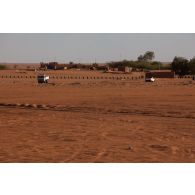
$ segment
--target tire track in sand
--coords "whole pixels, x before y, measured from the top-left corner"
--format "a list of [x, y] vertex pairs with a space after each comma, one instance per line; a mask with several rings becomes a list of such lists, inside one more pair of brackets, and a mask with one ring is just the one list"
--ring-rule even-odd
[[[108, 148], [104, 146], [102, 147], [100, 147], [99, 151], [95, 157], [95, 158], [91, 161], [95, 163], [104, 162], [100, 159], [102, 159], [102, 157], [106, 155], [108, 150]], [[109, 134], [105, 131], [104, 131], [99, 135], [103, 138], [102, 139], [106, 140], [107, 138], [107, 134]]]
[[138, 108], [134, 107], [127, 109], [119, 109], [115, 110], [98, 107], [85, 107], [75, 106], [55, 105], [36, 104], [22, 103], [23, 104], [17, 103], [0, 103], [0, 107], [13, 108], [29, 109], [40, 110], [60, 111], [67, 112], [76, 112], [91, 113], [95, 112], [101, 114], [111, 114], [130, 115], [138, 115], [150, 117], [159, 117], [178, 118], [182, 118], [195, 119], [195, 112], [184, 113], [180, 111], [181, 112], [170, 112], [169, 110], [163, 113], [161, 110], [157, 111], [155, 111], [155, 106], [154, 108], [146, 109], [140, 108], [142, 109], [136, 109]]

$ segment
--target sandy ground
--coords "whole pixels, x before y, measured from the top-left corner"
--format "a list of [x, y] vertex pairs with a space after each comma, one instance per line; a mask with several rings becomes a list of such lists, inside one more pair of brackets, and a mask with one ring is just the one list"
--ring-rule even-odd
[[[81, 80], [75, 79], [70, 80], [60, 79], [55, 79], [51, 80], [51, 84], [37, 84], [35, 79], [15, 78], [0, 78], [0, 162], [195, 162], [195, 82], [190, 79], [158, 79], [153, 83], [145, 83], [143, 79], [135, 80], [89, 80], [85, 79]], [[96, 72], [74, 71], [65, 73], [65, 74], [88, 75], [104, 75], [106, 74]], [[0, 76], [11, 74], [15, 75], [22, 74], [35, 75], [31, 72], [25, 73], [21, 73], [10, 71], [0, 71]], [[65, 75], [62, 71], [48, 72], [54, 75]]]

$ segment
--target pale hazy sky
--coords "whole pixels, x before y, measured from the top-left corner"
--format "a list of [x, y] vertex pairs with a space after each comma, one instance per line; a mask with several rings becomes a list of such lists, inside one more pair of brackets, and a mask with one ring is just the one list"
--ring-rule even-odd
[[149, 50], [155, 52], [156, 60], [165, 61], [163, 62], [171, 61], [176, 56], [182, 56], [189, 59], [195, 56], [195, 34], [123, 34], [54, 34], [56, 33], [48, 34], [14, 34], [0, 34], [0, 62], [27, 62], [31, 63], [44, 61], [45, 62], [50, 61], [67, 62], [71, 61], [76, 62], [87, 63], [96, 61], [99, 62], [105, 62], [124, 59], [131, 60], [136, 60], [139, 55]]

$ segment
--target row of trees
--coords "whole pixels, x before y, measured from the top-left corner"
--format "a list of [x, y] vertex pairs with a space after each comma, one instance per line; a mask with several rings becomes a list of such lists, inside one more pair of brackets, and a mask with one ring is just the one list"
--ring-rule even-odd
[[144, 70], [144, 69], [149, 70], [156, 70], [160, 68], [161, 66], [161, 70], [163, 68], [162, 65], [162, 63], [157, 61], [152, 62], [140, 61], [134, 61], [122, 60], [124, 61], [111, 62], [107, 64], [109, 67], [113, 68], [117, 68], [125, 66], [133, 67], [131, 68], [135, 69], [139, 69]]
[[187, 60], [187, 59], [182, 57], [178, 57], [176, 56], [173, 60], [173, 61], [171, 65], [172, 70], [176, 72], [175, 73], [182, 76], [182, 75], [195, 74], [195, 58], [194, 56], [191, 60]]
[[117, 68], [123, 66], [127, 66], [131, 67], [135, 69], [149, 70], [166, 69], [170, 69], [174, 71], [175, 71], [175, 73], [182, 76], [182, 75], [195, 74], [195, 57], [194, 57], [190, 60], [187, 59], [182, 57], [178, 57], [176, 56], [171, 63], [165, 66], [165, 65], [158, 61], [153, 61], [153, 60], [155, 57], [155, 55], [153, 51], [148, 51], [144, 53], [146, 54], [140, 55], [137, 59], [137, 61], [131, 61], [125, 60], [116, 62], [112, 62], [108, 63], [109, 66], [113, 68]]
[[137, 60], [136, 61], [130, 60], [132, 61], [125, 60], [121, 61], [113, 62], [108, 63], [107, 65], [112, 68], [117, 68], [123, 66], [128, 66], [133, 68], [134, 69], [140, 69], [144, 70], [144, 69], [148, 70], [152, 70], [159, 69], [161, 67], [162, 69], [162, 63], [158, 61], [153, 61], [153, 60], [155, 57], [155, 55], [153, 51], [149, 51], [145, 52], [145, 54], [138, 56]]

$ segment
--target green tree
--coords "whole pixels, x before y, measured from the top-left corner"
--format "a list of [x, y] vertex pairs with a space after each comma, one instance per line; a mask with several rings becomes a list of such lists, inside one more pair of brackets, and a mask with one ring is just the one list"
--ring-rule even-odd
[[141, 55], [139, 56], [138, 56], [137, 60], [140, 61], [144, 61], [144, 57], [145, 56]]
[[193, 57], [189, 62], [189, 69], [191, 73], [191, 74], [195, 74], [195, 57]]
[[172, 64], [171, 65], [173, 71], [175, 71], [175, 73], [181, 75], [181, 76], [184, 75], [189, 74], [190, 70], [189, 69], [189, 61], [185, 58], [181, 57], [177, 57], [177, 55], [173, 60]]
[[151, 63], [151, 66], [155, 67], [152, 69], [159, 69], [160, 70], [162, 66], [162, 63], [158, 61], [155, 61]]
[[154, 52], [152, 51], [147, 51], [144, 55], [144, 59], [147, 61], [152, 61], [155, 57]]
[[146, 51], [144, 55], [140, 55], [138, 58], [138, 61], [152, 61], [155, 57], [155, 55], [153, 51], [147, 51], [147, 53]]

